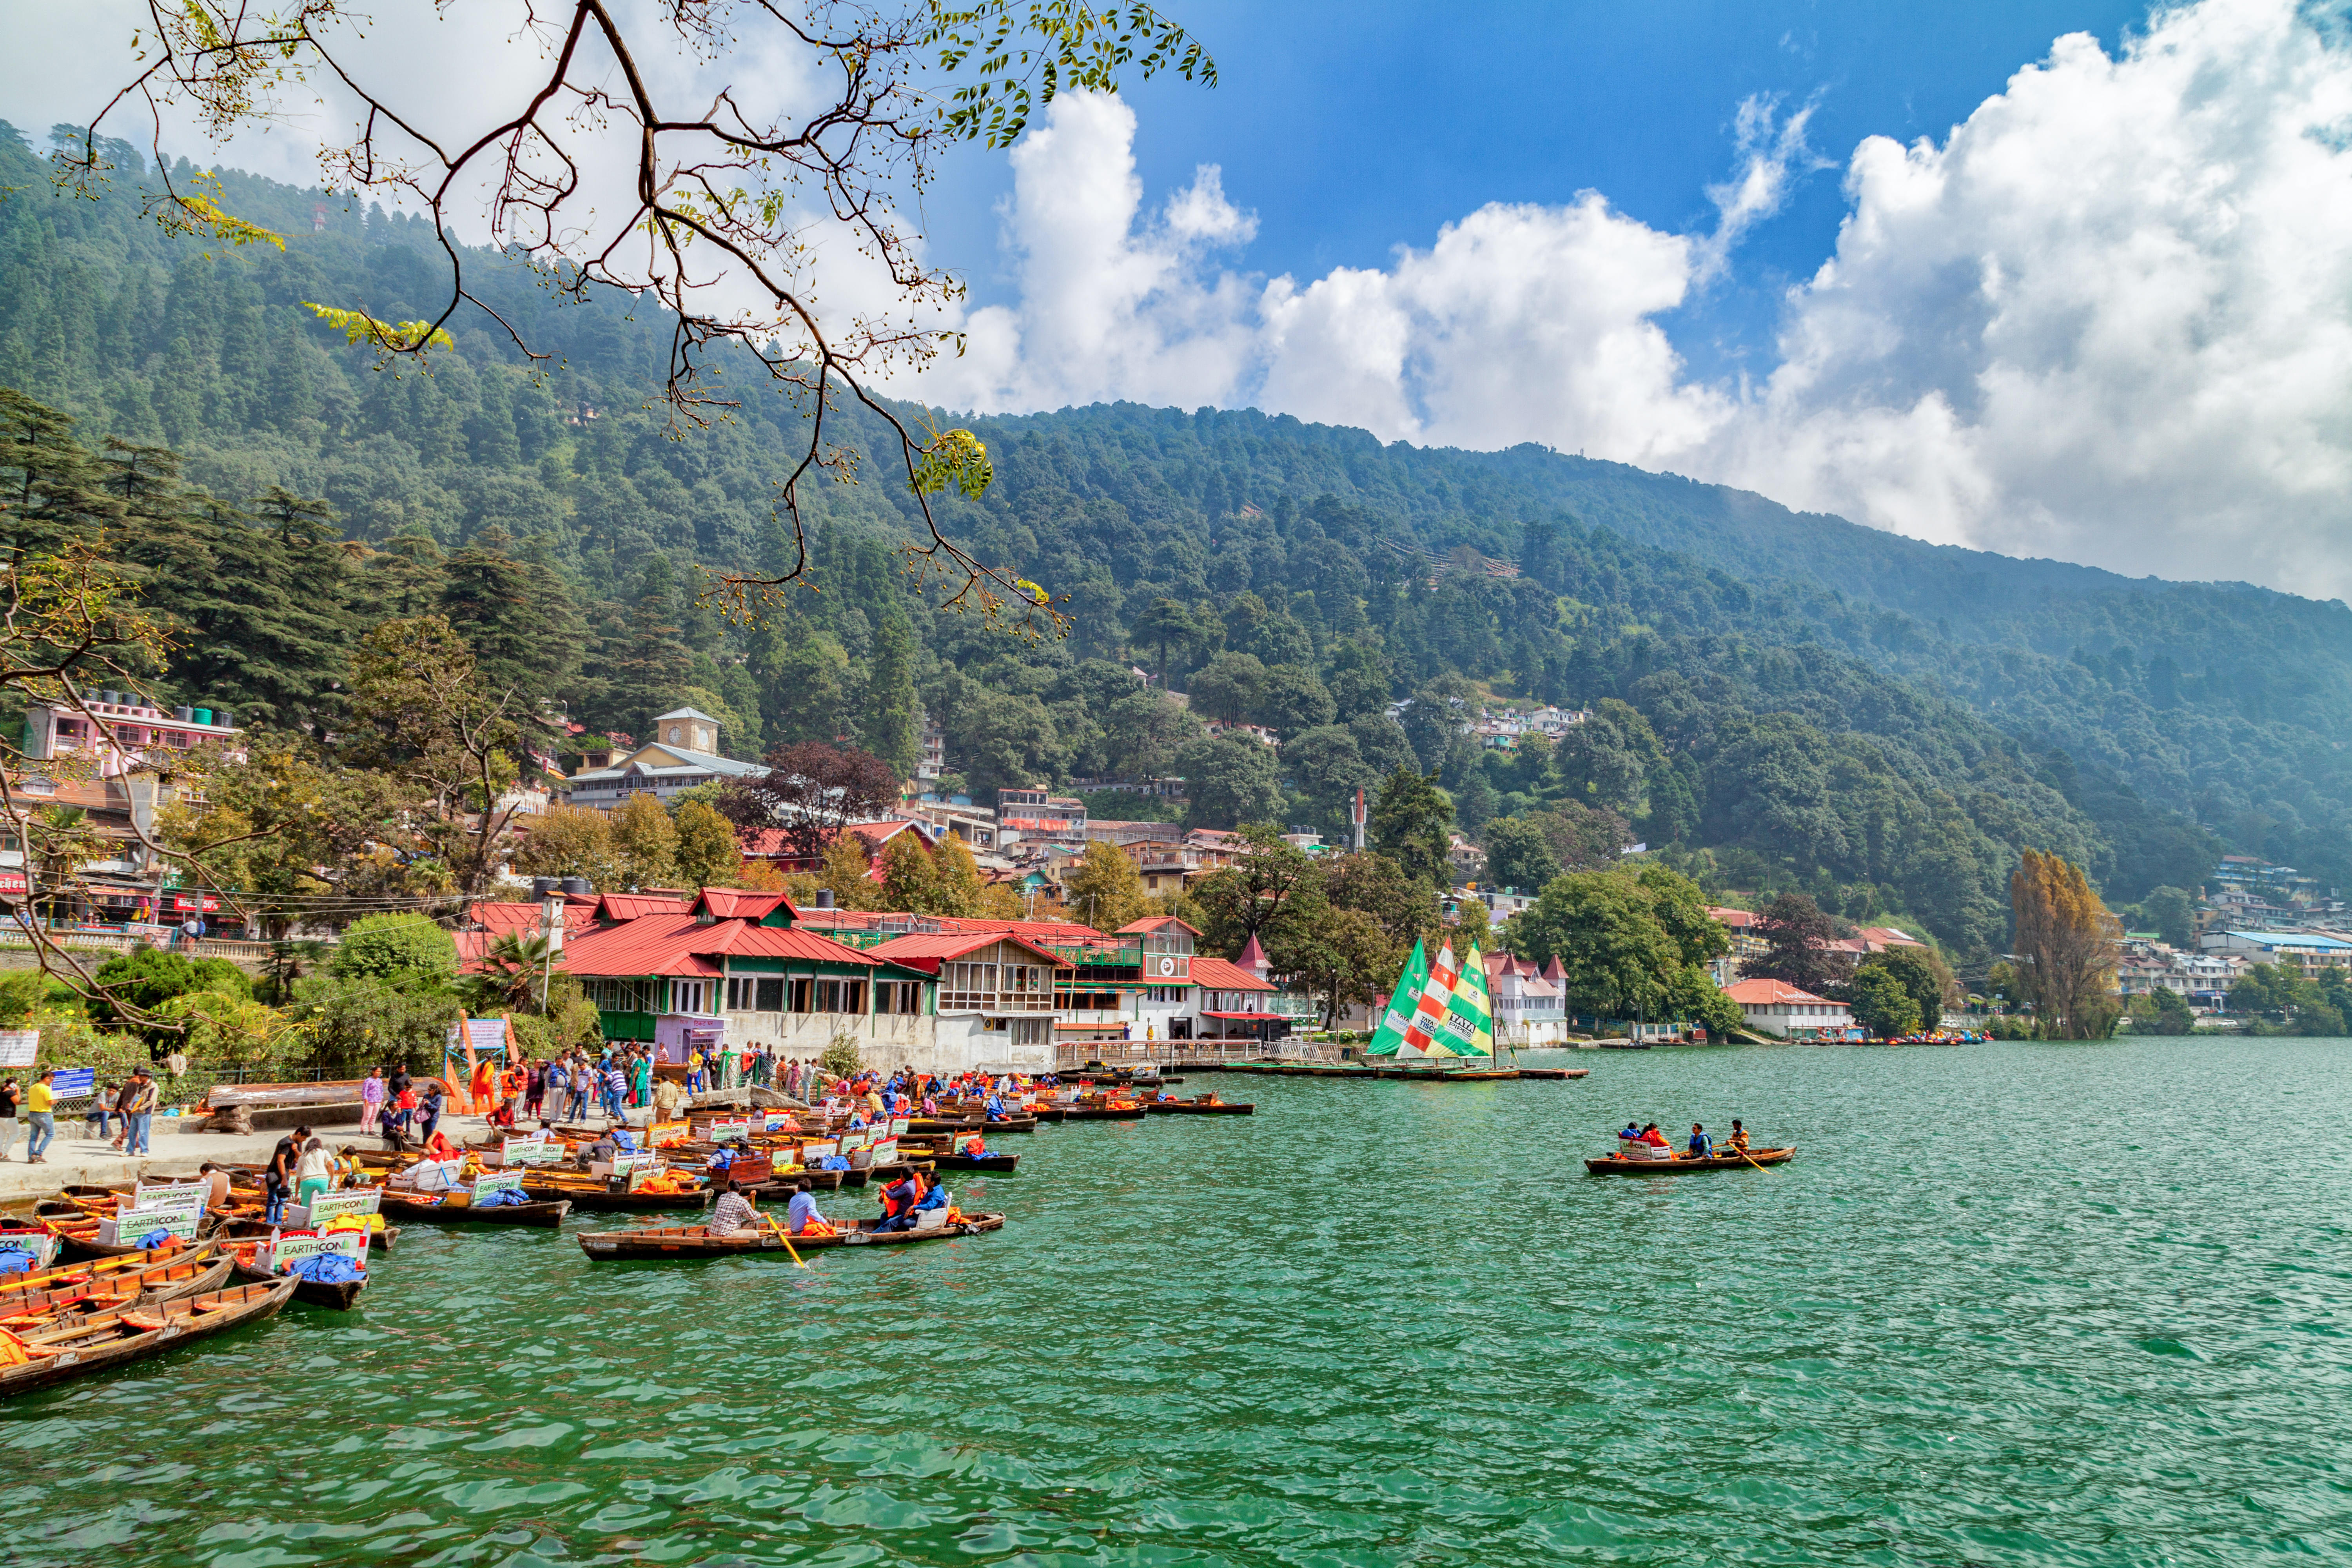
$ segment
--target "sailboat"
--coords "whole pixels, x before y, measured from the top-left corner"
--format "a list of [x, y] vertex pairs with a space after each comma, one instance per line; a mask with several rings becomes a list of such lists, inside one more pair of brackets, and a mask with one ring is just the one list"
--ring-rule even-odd
[[[1392, 1058], [1401, 1070], [1408, 1062], [1493, 1062], [1492, 1005], [1481, 955], [1474, 943], [1465, 963], [1457, 963], [1449, 942], [1444, 945], [1433, 962], [1427, 957], [1424, 944], [1418, 940], [1366, 1052], [1369, 1058]], [[1412, 1076], [1477, 1077], [1511, 1076], [1508, 1071], [1471, 1070], [1450, 1066], [1413, 1072]]]

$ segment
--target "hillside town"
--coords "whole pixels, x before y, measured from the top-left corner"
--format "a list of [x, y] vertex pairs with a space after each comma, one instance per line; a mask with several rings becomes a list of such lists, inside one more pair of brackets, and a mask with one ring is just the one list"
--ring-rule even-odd
[[[1171, 912], [1097, 930], [1074, 887], [1099, 846], [1126, 858], [1149, 908], [1192, 910], [1191, 894], [1253, 850], [1239, 829], [1184, 826], [1183, 779], [1090, 780], [1092, 799], [1133, 800], [1133, 817], [1095, 816], [1079, 794], [1003, 786], [988, 802], [937, 788], [947, 761], [938, 726], [924, 726], [921, 762], [888, 802], [808, 834], [765, 826], [735, 831], [735, 887], [604, 886], [522, 874], [535, 833], [567, 812], [614, 814], [645, 801], [666, 812], [769, 773], [765, 764], [727, 755], [719, 719], [685, 705], [659, 714], [649, 740], [574, 731], [569, 768], [542, 756], [541, 776], [505, 795], [496, 890], [436, 905], [469, 962], [503, 936], [551, 942], [600, 1014], [605, 1040], [641, 1042], [682, 1060], [696, 1048], [815, 1050], [850, 1028], [868, 1061], [932, 1071], [1038, 1071], [1191, 1056], [1340, 1055], [1372, 1026], [1371, 1004], [1318, 991], [1309, 976], [1279, 973], [1254, 935], [1230, 961], [1202, 951], [1202, 929]], [[215, 889], [181, 885], [178, 867], [146, 851], [161, 809], [202, 800], [173, 781], [168, 757], [206, 745], [241, 761], [242, 732], [227, 708], [150, 709], [128, 692], [100, 691], [84, 714], [63, 706], [34, 709], [25, 736], [29, 769], [16, 787], [28, 798], [83, 814], [89, 858], [26, 919], [84, 947], [164, 945], [252, 963], [296, 939], [334, 940], [334, 928], [294, 919], [261, 931]], [[2252, 973], [2283, 970], [2309, 981], [2352, 967], [2352, 916], [2336, 892], [2290, 868], [2227, 855], [2197, 894], [2187, 932], [2120, 931], [2113, 989], [2119, 1006], [2169, 993], [2203, 1028], [2234, 1026], [2230, 993]], [[1540, 889], [1491, 886], [1477, 846], [1451, 831], [1438, 916], [1453, 925], [1475, 904], [1498, 1044], [1517, 1049], [1705, 1039], [1691, 1021], [1579, 1012], [1557, 952], [1538, 963], [1507, 951], [1506, 922], [1533, 907]], [[1768, 949], [1757, 909], [1710, 905], [1726, 940], [1706, 972], [1757, 1038], [1853, 1040], [1865, 1032], [1846, 1002], [1748, 971]], [[881, 882], [894, 854], [912, 846], [930, 858], [950, 840], [965, 853], [998, 911], [990, 917], [849, 909], [811, 879], [843, 857]], [[1461, 728], [1484, 746], [1509, 749], [1524, 735], [1555, 736], [1587, 719], [1583, 712], [1541, 708], [1466, 714]], [[1894, 925], [1852, 925], [1822, 943], [1833, 969], [1931, 944]], [[1274, 836], [1311, 860], [1365, 850], [1367, 808], [1360, 790], [1347, 843], [1300, 828]], [[1996, 968], [1984, 993], [1951, 988], [1948, 1012], [1980, 1018], [2011, 1010]], [[0, 899], [26, 892], [23, 850], [0, 850]]]

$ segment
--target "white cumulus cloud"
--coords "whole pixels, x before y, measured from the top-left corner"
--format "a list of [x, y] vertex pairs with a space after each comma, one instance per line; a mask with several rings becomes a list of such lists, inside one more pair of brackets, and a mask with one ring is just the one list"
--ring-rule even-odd
[[1865, 140], [1847, 169], [1851, 206], [1834, 258], [1791, 297], [1779, 369], [1705, 466], [1783, 499], [1927, 537], [2174, 576], [2252, 577], [2304, 592], [2352, 588], [2346, 485], [2352, 477], [2352, 59], [2278, 0], [2208, 0], [2161, 15], [2115, 58], [2086, 36], [2066, 37], [1937, 144]]
[[1734, 177], [1708, 192], [1719, 213], [1714, 233], [1690, 237], [1653, 230], [1588, 192], [1563, 207], [1492, 204], [1379, 268], [1339, 268], [1316, 280], [1243, 279], [1225, 252], [1251, 233], [1213, 170], [1149, 215], [1132, 161], [1133, 115], [1116, 100], [1066, 96], [1019, 150], [1004, 228], [1021, 276], [1021, 304], [972, 314], [972, 354], [929, 378], [924, 390], [961, 405], [1022, 410], [1102, 397], [1259, 406], [1421, 442], [1494, 448], [1526, 440], [1748, 486], [1786, 501], [1928, 538], [2180, 577], [2250, 577], [2303, 592], [2352, 591], [2346, 500], [2352, 441], [2352, 60], [2287, 0], [2207, 0], [2159, 13], [2114, 57], [2085, 35], [2063, 37], [1940, 141], [1864, 140], [1845, 164], [1849, 210], [1833, 256], [1786, 300], [1777, 369], [1756, 388], [1693, 380], [1665, 323], [1818, 160], [1805, 140], [1809, 111], [1753, 100], [1739, 108]]

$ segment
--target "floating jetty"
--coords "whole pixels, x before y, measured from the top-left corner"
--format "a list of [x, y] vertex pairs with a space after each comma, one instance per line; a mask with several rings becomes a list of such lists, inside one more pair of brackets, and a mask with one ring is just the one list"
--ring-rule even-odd
[[1328, 1079], [1385, 1079], [1425, 1082], [1490, 1082], [1519, 1079], [1561, 1080], [1580, 1079], [1590, 1074], [1590, 1068], [1445, 1068], [1254, 1061], [1227, 1062], [1183, 1062], [1173, 1065], [1185, 1074], [1216, 1072]]

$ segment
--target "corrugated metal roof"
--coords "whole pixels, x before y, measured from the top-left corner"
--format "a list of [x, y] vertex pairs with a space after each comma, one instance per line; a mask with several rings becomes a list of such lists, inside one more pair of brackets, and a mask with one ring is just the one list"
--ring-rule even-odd
[[1171, 925], [1191, 934], [1197, 940], [1202, 933], [1176, 916], [1160, 915], [1140, 919], [1119, 928], [1115, 934], [1122, 935], [1151, 933]]
[[653, 916], [688, 913], [688, 904], [684, 899], [662, 895], [607, 894], [598, 902], [597, 916], [600, 921], [628, 921]]
[[809, 931], [757, 926], [740, 919], [704, 923], [689, 913], [647, 916], [589, 931], [568, 942], [563, 964], [573, 974], [593, 977], [626, 977], [645, 975], [712, 975], [723, 973], [722, 960], [728, 956], [793, 959], [873, 969], [880, 966], [880, 959]]
[[[540, 923], [541, 906], [535, 902], [479, 902], [468, 907], [468, 918], [492, 935], [528, 928], [535, 931]], [[562, 912], [566, 932], [584, 930], [594, 921], [596, 905], [592, 902], [566, 902]]]
[[1191, 964], [1191, 980], [1195, 985], [1215, 990], [1248, 990], [1268, 992], [1277, 989], [1275, 985], [1228, 962], [1212, 957], [1195, 956]]
[[791, 908], [787, 895], [782, 892], [756, 891], [729, 889], [709, 888], [703, 889], [698, 900], [698, 905], [719, 919], [742, 919], [756, 921], [766, 919], [782, 905], [796, 917], [799, 911]]
[[1035, 941], [1008, 931], [954, 932], [944, 931], [937, 933], [912, 933], [886, 941], [869, 951], [874, 956], [919, 968], [935, 967], [938, 963], [956, 959], [1001, 941], [1010, 942], [1058, 967], [1076, 968]]
[[1771, 1005], [1782, 1004], [1820, 1004], [1843, 1005], [1777, 980], [1758, 978], [1743, 980], [1725, 989], [1723, 994], [1733, 1002], [1745, 1005]]

